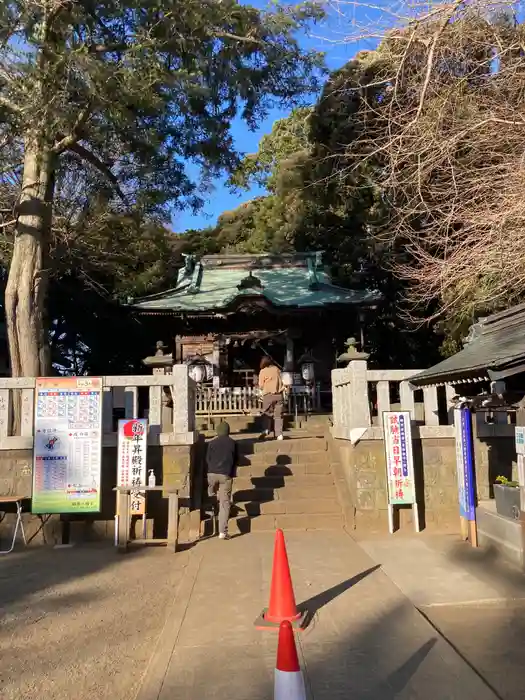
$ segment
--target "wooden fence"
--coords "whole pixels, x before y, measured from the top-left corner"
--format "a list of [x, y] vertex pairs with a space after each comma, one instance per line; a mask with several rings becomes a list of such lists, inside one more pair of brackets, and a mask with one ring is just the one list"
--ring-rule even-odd
[[[218, 388], [206, 387], [197, 387], [195, 405], [196, 415], [222, 415], [235, 414], [258, 415], [261, 410], [261, 401], [258, 389], [250, 387], [222, 387]], [[319, 411], [320, 407], [320, 388], [317, 386], [312, 389], [305, 387], [300, 387], [289, 393], [286, 398], [286, 409], [289, 414]]]

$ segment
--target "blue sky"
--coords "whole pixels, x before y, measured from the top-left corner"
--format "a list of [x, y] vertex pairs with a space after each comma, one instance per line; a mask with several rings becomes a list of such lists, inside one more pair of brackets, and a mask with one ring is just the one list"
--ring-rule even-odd
[[[172, 224], [175, 232], [182, 232], [191, 228], [201, 228], [212, 225], [221, 213], [235, 208], [240, 204], [263, 192], [262, 188], [254, 187], [250, 191], [232, 192], [224, 185], [224, 177], [215, 181], [212, 191], [203, 194], [206, 203], [202, 210], [194, 214], [190, 210], [178, 212], [173, 219]], [[342, 39], [345, 28], [342, 23], [347, 21], [332, 18], [325, 26], [320, 25], [314, 28], [311, 35], [302, 37], [301, 42], [305, 48], [314, 48], [326, 52], [326, 62], [329, 69], [334, 70], [342, 66], [359, 50], [366, 48], [373, 48], [372, 42], [345, 43]], [[289, 110], [273, 109], [264, 121], [260, 123], [256, 131], [250, 131], [242, 120], [238, 120], [233, 124], [232, 130], [237, 150], [242, 153], [256, 152], [259, 141], [263, 135], [271, 131], [274, 121], [287, 115]], [[267, 5], [266, 0], [251, 0], [249, 4], [261, 8]], [[189, 172], [194, 173], [193, 169], [189, 167]], [[329, 36], [331, 40], [324, 39]]]

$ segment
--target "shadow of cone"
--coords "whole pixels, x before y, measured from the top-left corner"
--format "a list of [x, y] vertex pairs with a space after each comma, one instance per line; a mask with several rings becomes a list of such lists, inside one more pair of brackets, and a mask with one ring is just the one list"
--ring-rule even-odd
[[269, 606], [263, 610], [262, 614], [258, 617], [254, 623], [257, 629], [278, 629], [282, 621], [289, 621], [295, 629], [304, 629], [308, 611], [299, 612], [296, 603], [292, 583], [283, 530], [277, 529], [275, 537], [274, 554]]
[[283, 621], [279, 628], [279, 635], [277, 657], [274, 679], [274, 700], [306, 700], [306, 695], [303, 676], [300, 668], [292, 626], [289, 621]]

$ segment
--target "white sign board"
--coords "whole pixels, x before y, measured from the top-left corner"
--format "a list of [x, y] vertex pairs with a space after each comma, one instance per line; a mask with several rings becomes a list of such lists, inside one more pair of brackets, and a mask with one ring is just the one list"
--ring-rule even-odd
[[406, 411], [397, 412], [393, 411], [385, 411], [382, 416], [383, 420], [384, 441], [386, 461], [389, 514], [389, 530], [393, 532], [393, 506], [411, 505], [414, 510], [415, 531], [419, 532], [419, 521], [414, 476], [414, 468], [410, 412]]
[[383, 412], [383, 421], [385, 448], [387, 467], [388, 502], [394, 505], [401, 505], [412, 504], [416, 501], [415, 494], [413, 458], [410, 412]]
[[[118, 422], [118, 464], [117, 483], [119, 487], [134, 486], [145, 486], [147, 471], [147, 419], [125, 419]], [[131, 492], [131, 498], [130, 511], [132, 515], [145, 515], [145, 492], [138, 490]]]

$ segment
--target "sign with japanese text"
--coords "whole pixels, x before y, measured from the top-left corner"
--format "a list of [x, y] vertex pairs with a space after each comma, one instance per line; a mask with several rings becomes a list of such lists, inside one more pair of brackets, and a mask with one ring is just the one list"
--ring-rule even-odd
[[[117, 480], [118, 486], [145, 486], [147, 471], [147, 419], [125, 419], [118, 422], [118, 469]], [[145, 492], [138, 489], [131, 492], [131, 502], [130, 511], [132, 515], [145, 515]]]
[[383, 415], [384, 440], [385, 448], [387, 471], [388, 501], [390, 505], [401, 505], [414, 504], [416, 500], [414, 478], [413, 455], [410, 416], [410, 412], [403, 412], [385, 411]]
[[475, 519], [474, 469], [473, 454], [472, 427], [470, 411], [468, 408], [458, 408], [454, 410], [454, 418], [456, 438], [456, 458], [458, 489], [458, 497], [461, 517], [471, 521]]
[[102, 397], [102, 379], [91, 377], [36, 378], [35, 393], [32, 512], [38, 514], [92, 513], [100, 511], [101, 481]]

